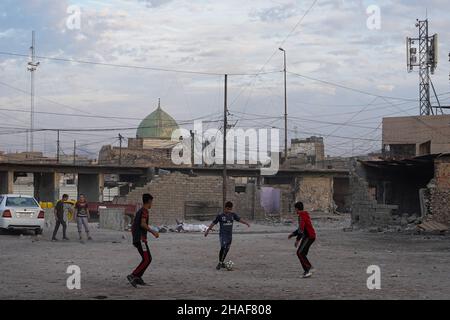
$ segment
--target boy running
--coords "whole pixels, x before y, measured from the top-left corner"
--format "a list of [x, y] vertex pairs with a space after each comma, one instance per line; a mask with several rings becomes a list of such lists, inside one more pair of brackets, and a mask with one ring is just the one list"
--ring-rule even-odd
[[144, 273], [152, 261], [152, 257], [147, 244], [147, 232], [150, 232], [155, 238], [159, 238], [159, 233], [153, 230], [149, 225], [149, 209], [151, 209], [153, 197], [147, 193], [142, 195], [143, 207], [137, 211], [133, 222], [132, 229], [133, 244], [137, 249], [142, 258], [141, 262], [131, 274], [126, 277], [132, 286], [137, 287], [137, 285], [145, 285], [145, 282], [141, 279]]
[[233, 203], [228, 201], [225, 204], [224, 212], [217, 215], [214, 221], [213, 221], [205, 232], [205, 238], [211, 229], [218, 223], [220, 223], [220, 231], [219, 235], [221, 248], [219, 254], [219, 262], [216, 268], [218, 271], [221, 268], [225, 267], [224, 261], [229, 250], [231, 245], [232, 240], [233, 222], [236, 221], [246, 225], [250, 227], [249, 223], [240, 218], [236, 213], [232, 212]]
[[304, 210], [304, 206], [302, 202], [296, 202], [295, 205], [296, 212], [298, 216], [299, 220], [299, 226], [297, 230], [296, 230], [288, 236], [288, 240], [295, 236], [296, 236], [295, 248], [298, 247], [297, 251], [297, 255], [304, 270], [303, 278], [308, 278], [312, 276], [312, 266], [307, 257], [308, 252], [310, 247], [316, 238], [316, 234], [314, 229], [308, 212]]

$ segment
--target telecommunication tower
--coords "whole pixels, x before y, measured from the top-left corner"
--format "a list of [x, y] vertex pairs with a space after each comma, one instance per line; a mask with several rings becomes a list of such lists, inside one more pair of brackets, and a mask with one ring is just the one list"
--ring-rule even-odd
[[[437, 66], [438, 58], [438, 35], [436, 34], [429, 36], [428, 25], [428, 19], [422, 20], [417, 20], [416, 26], [419, 30], [419, 34], [418, 38], [413, 38], [407, 37], [406, 41], [407, 57], [407, 66], [408, 72], [412, 72], [415, 66], [419, 68], [419, 78], [420, 82], [419, 89], [419, 93], [420, 115], [430, 115], [437, 114], [438, 110], [443, 113], [431, 79], [429, 74], [433, 74]], [[438, 103], [438, 106], [432, 106], [430, 98], [430, 86], [433, 91], [435, 97]]]

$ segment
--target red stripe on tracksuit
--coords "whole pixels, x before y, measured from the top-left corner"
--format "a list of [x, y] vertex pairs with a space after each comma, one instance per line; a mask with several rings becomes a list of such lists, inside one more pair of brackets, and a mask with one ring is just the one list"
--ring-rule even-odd
[[140, 263], [133, 272], [132, 274], [137, 277], [142, 277], [144, 273], [150, 264], [152, 260], [152, 256], [151, 255], [146, 241], [142, 241], [134, 244], [142, 258], [141, 262]]

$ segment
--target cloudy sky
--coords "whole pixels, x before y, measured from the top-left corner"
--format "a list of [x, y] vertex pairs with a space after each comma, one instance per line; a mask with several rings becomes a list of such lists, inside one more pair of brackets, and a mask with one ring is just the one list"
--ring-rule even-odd
[[[405, 37], [417, 36], [416, 19], [428, 15], [431, 34], [438, 32], [440, 61], [433, 80], [442, 103], [450, 103], [450, 90], [448, 53], [450, 49], [450, 3], [445, 0], [420, 1], [416, 0], [319, 0], [312, 6], [315, 1], [267, 0], [188, 1], [179, 0], [2, 0], [0, 4], [0, 115], [0, 151], [24, 151], [26, 139], [22, 129], [30, 126], [29, 114], [21, 111], [30, 111], [30, 74], [26, 69], [27, 58], [11, 54], [28, 54], [33, 29], [36, 33], [36, 55], [41, 56], [36, 78], [36, 129], [66, 129], [115, 128], [121, 131], [65, 132], [61, 134], [63, 152], [70, 154], [74, 139], [82, 151], [95, 158], [101, 145], [118, 144], [117, 133], [132, 138], [141, 119], [155, 109], [159, 97], [163, 108], [188, 129], [192, 119], [221, 120], [223, 110], [223, 74], [229, 74], [229, 99], [230, 119], [240, 127], [283, 127], [284, 100], [283, 91], [283, 54], [277, 47], [282, 46], [287, 52], [289, 133], [290, 138], [322, 135], [326, 139], [326, 154], [334, 156], [367, 153], [381, 148], [381, 120], [383, 116], [415, 115], [419, 113], [418, 98], [418, 72], [406, 73]], [[50, 154], [55, 150], [56, 134], [51, 131], [35, 133], [35, 149]], [[367, 21], [372, 15], [366, 11], [371, 4], [380, 7], [380, 29], [367, 28]], [[80, 9], [80, 28], [68, 28], [67, 21], [72, 22], [70, 9], [75, 5]], [[57, 58], [103, 63], [111, 66], [59, 61], [45, 58]], [[116, 65], [143, 67], [147, 68], [124, 68]], [[191, 72], [169, 72], [150, 68]], [[212, 122], [209, 127], [219, 126]]]

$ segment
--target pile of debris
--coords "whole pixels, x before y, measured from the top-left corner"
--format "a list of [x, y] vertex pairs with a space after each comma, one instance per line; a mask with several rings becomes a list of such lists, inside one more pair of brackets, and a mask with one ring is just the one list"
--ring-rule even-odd
[[450, 229], [449, 228], [447, 225], [431, 220], [427, 220], [429, 221], [425, 221], [417, 226], [419, 230], [420, 231], [437, 233], [441, 233], [441, 234], [446, 232]]

